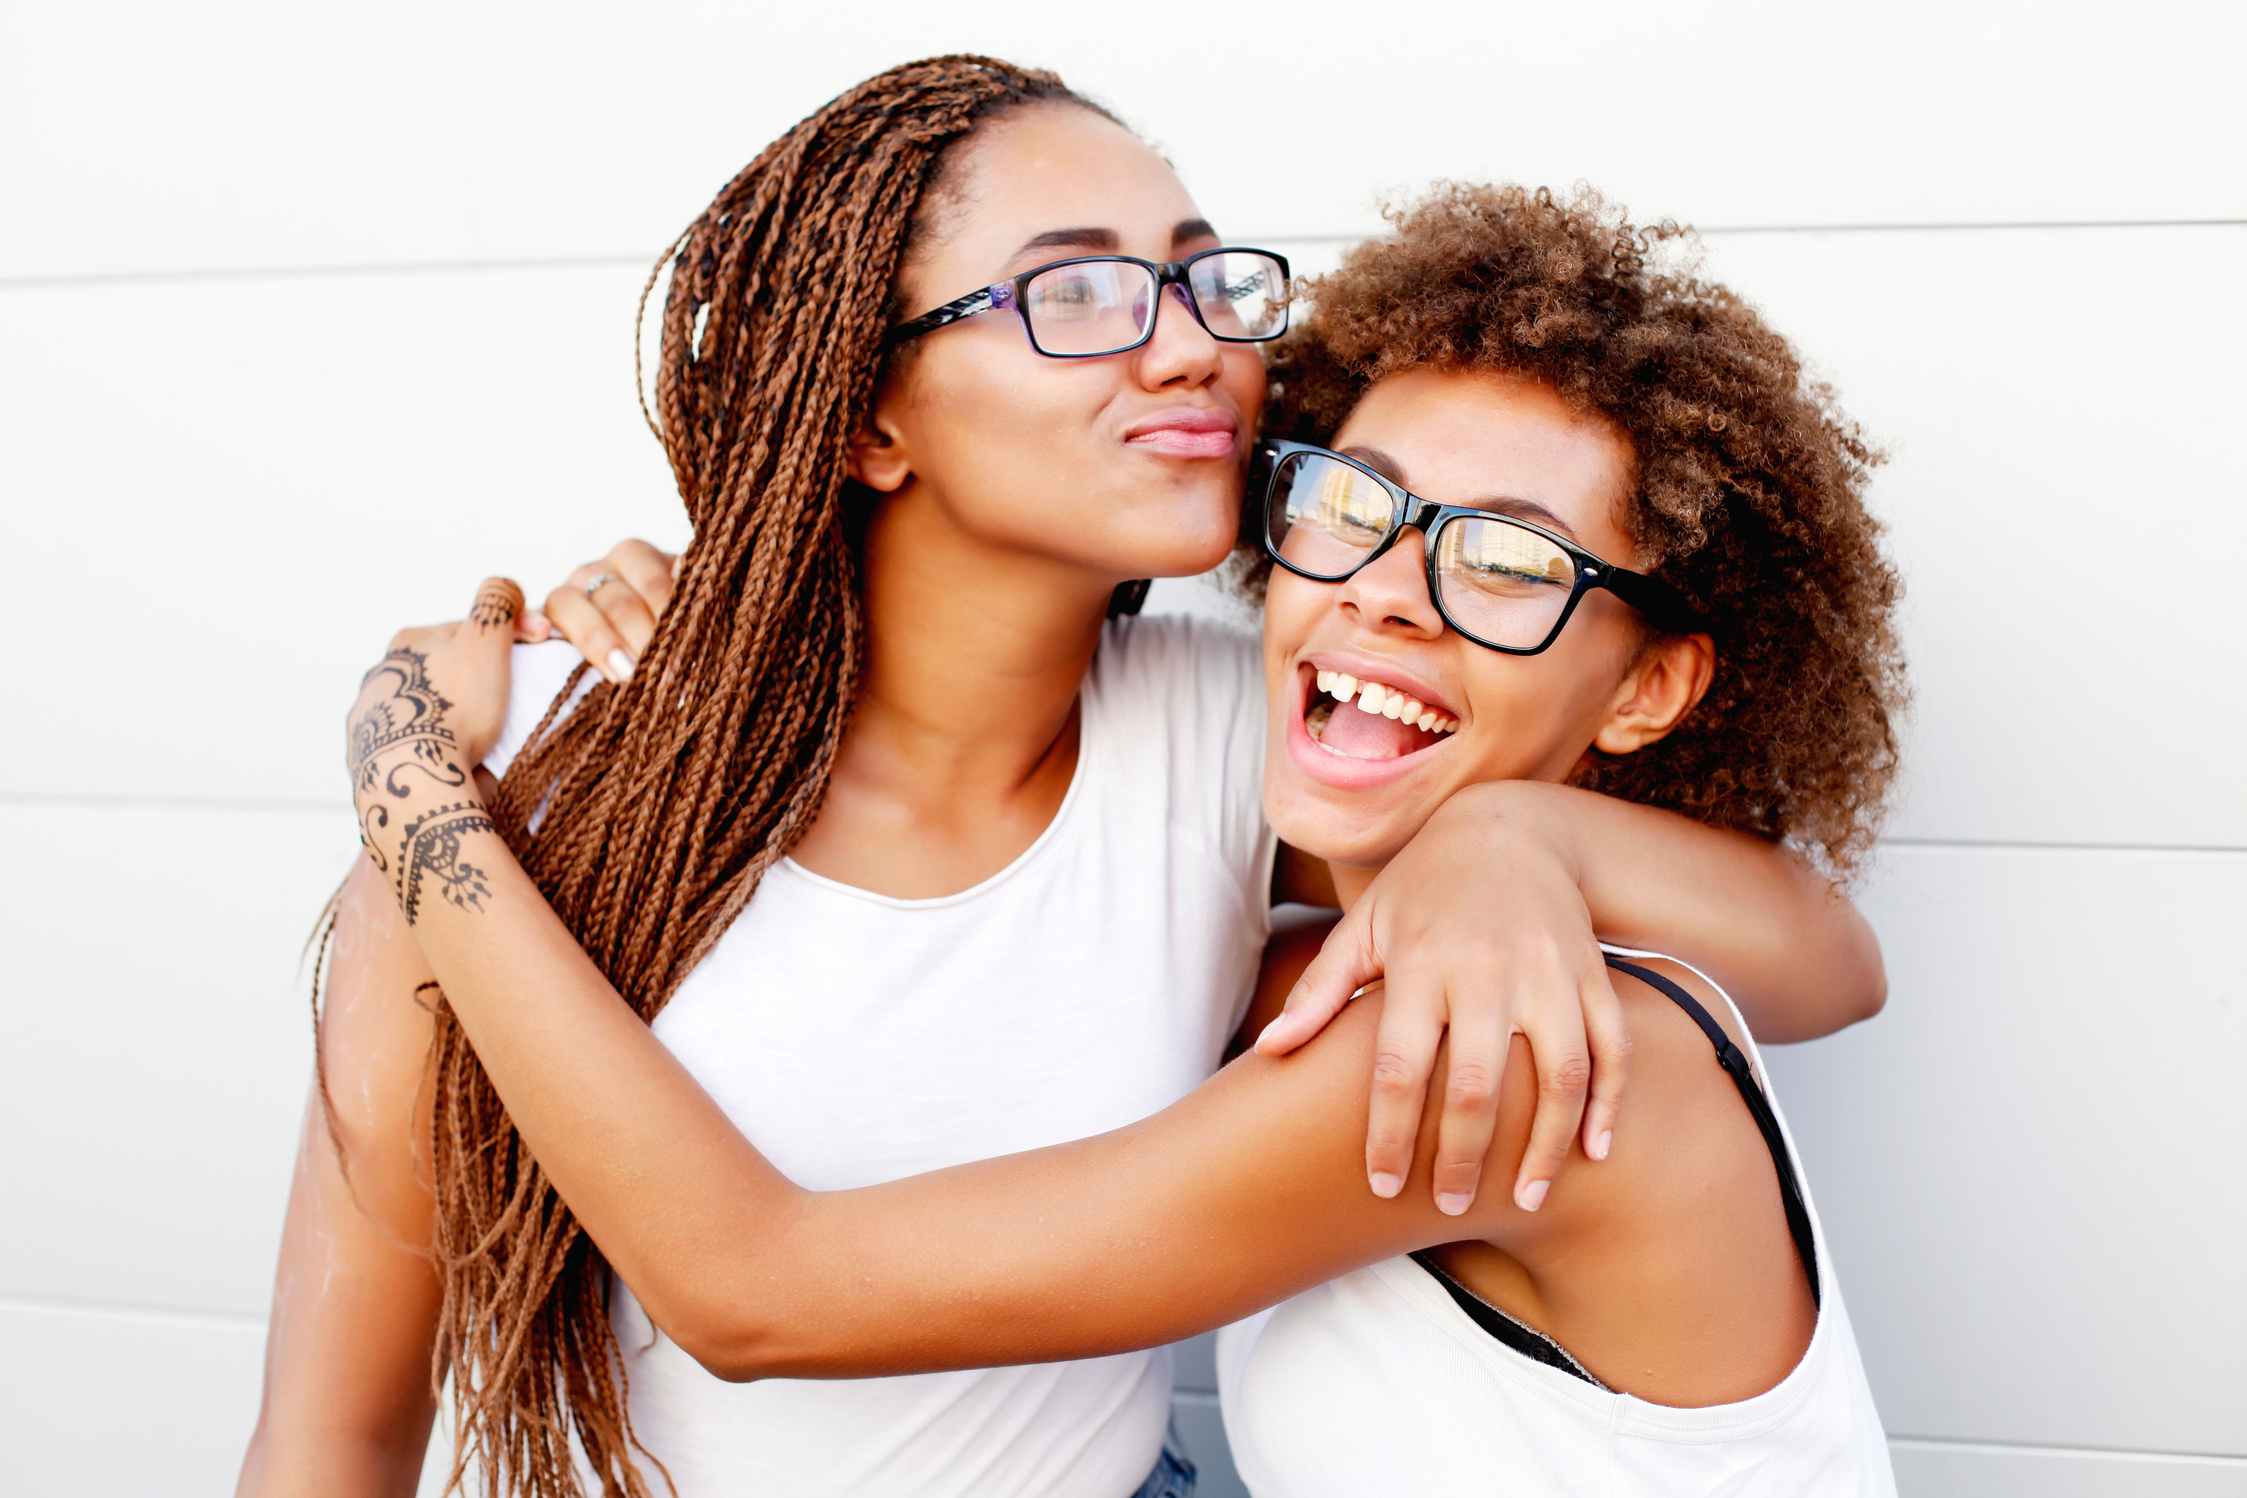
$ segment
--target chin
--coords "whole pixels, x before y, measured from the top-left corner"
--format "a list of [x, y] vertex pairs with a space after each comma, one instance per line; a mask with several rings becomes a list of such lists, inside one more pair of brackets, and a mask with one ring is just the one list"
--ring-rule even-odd
[[1287, 783], [1280, 777], [1268, 775], [1266, 801], [1267, 820], [1282, 841], [1308, 855], [1345, 866], [1376, 868], [1388, 862], [1409, 839], [1409, 834], [1401, 836], [1390, 826], [1392, 818], [1376, 813], [1369, 818], [1369, 808], [1328, 799], [1321, 788]]

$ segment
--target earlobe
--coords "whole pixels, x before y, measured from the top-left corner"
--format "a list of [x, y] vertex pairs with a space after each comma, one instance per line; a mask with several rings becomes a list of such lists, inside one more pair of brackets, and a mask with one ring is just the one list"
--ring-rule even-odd
[[1614, 756], [1634, 752], [1668, 735], [1688, 716], [1710, 687], [1715, 663], [1713, 640], [1707, 633], [1666, 639], [1647, 647], [1619, 685], [1616, 706], [1593, 740], [1595, 748]]

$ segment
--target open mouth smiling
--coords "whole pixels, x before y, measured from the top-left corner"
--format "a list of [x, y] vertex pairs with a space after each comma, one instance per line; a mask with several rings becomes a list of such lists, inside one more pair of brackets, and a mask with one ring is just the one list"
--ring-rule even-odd
[[1357, 761], [1392, 761], [1429, 749], [1459, 728], [1459, 720], [1439, 704], [1426, 703], [1406, 690], [1374, 679], [1319, 667], [1315, 671], [1316, 692], [1306, 694], [1303, 728], [1310, 742], [1327, 755]]

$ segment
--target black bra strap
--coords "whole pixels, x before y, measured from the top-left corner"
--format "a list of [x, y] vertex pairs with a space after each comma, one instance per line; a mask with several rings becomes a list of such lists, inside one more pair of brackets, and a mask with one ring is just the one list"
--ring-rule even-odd
[[1814, 1303], [1822, 1303], [1813, 1232], [1794, 1163], [1777, 1120], [1747, 1058], [1705, 1008], [1683, 987], [1656, 971], [1607, 953], [1606, 965], [1642, 981], [1676, 1003], [1698, 1025], [1715, 1048], [1721, 1065], [1733, 1080], [1765, 1140], [1775, 1163], [1786, 1220], [1808, 1279]]
[[1604, 1390], [1608, 1389], [1555, 1340], [1522, 1322], [1461, 1284], [1426, 1250], [1411, 1253], [1409, 1257], [1438, 1281], [1458, 1306], [1487, 1334], [1524, 1357], [1574, 1376]]

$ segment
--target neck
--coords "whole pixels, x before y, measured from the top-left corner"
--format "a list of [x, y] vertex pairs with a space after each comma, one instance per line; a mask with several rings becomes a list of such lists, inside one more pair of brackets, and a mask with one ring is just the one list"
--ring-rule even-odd
[[1329, 868], [1338, 903], [1345, 912], [1352, 908], [1381, 871], [1381, 866], [1363, 867], [1330, 861]]
[[1110, 583], [1054, 560], [1001, 549], [964, 534], [935, 505], [909, 493], [888, 500], [870, 524], [865, 549], [868, 649], [852, 725], [841, 754], [854, 777], [871, 773], [900, 791], [916, 781], [947, 795], [983, 791], [1004, 794], [1034, 776], [1072, 725], [1076, 696], [1100, 636]]

